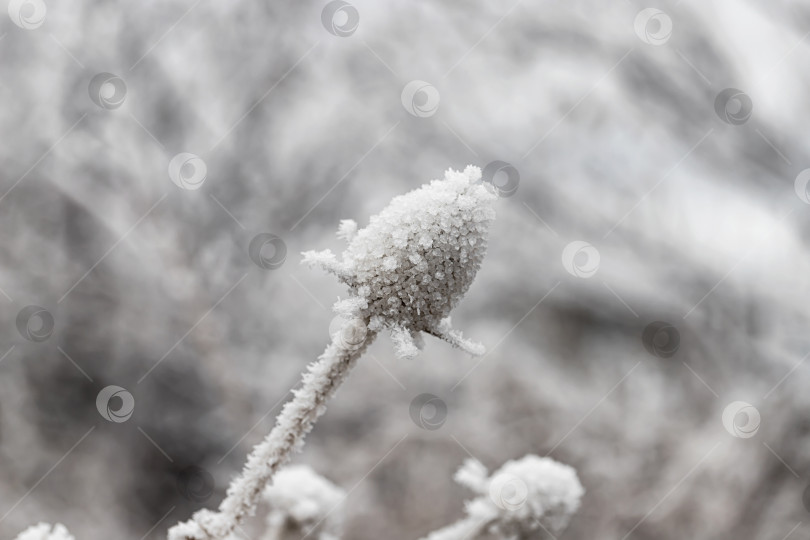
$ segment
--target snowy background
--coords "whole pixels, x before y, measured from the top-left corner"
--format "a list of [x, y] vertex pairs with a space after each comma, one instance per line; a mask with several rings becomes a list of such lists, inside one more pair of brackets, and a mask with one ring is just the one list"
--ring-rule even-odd
[[[266, 434], [302, 370], [328, 343], [332, 301], [345, 290], [332, 277], [299, 266], [301, 250], [342, 247], [333, 234], [341, 218], [355, 218], [361, 226], [391, 198], [455, 168], [504, 160], [520, 174], [517, 192], [500, 200], [484, 265], [453, 322], [490, 351], [476, 360], [433, 339], [412, 362], [396, 361], [388, 336], [379, 338], [338, 394], [297, 458], [347, 490], [346, 538], [412, 540], [461, 517], [465, 493], [450, 477], [470, 454], [491, 468], [531, 452], [575, 466], [587, 491], [564, 539], [780, 539], [810, 534], [810, 492], [804, 498], [810, 464], [808, 294], [810, 290], [810, 198], [807, 193], [810, 35], [810, 4], [796, 1], [576, 1], [468, 2], [352, 0], [331, 18], [321, 16], [328, 3], [173, 0], [130, 2], [12, 0], [0, 23], [0, 160], [0, 538], [7, 539], [36, 521], [63, 522], [79, 540], [164, 538], [166, 529], [197, 509], [217, 505], [250, 448]], [[287, 250], [281, 267], [264, 270], [248, 256], [249, 242], [261, 232], [279, 236]], [[120, 423], [99, 414], [97, 395], [112, 384], [133, 395], [133, 415]], [[411, 402], [428, 392], [447, 405], [438, 429], [424, 429], [411, 417]]]

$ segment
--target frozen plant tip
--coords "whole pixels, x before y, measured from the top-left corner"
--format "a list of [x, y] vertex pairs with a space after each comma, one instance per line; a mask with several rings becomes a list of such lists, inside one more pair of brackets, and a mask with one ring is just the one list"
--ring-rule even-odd
[[451, 326], [449, 314], [470, 286], [485, 254], [488, 228], [495, 215], [492, 203], [498, 198], [480, 182], [482, 173], [478, 167], [469, 166], [462, 172], [447, 170], [444, 180], [436, 180], [404, 195], [395, 197], [387, 207], [371, 218], [368, 227], [358, 230], [355, 221], [343, 220], [338, 230], [338, 236], [349, 242], [340, 262], [329, 250], [318, 252], [305, 252], [303, 262], [319, 266], [334, 274], [350, 288], [350, 298], [337, 304], [336, 309], [347, 319], [367, 321], [369, 331], [390, 330], [398, 357], [415, 356], [421, 345], [421, 332], [438, 337], [474, 355], [484, 354], [483, 346], [467, 340]]
[[270, 506], [270, 512], [268, 516], [268, 531], [263, 540], [299, 540], [304, 537], [314, 540], [336, 540], [340, 538], [343, 518], [342, 505], [346, 492], [319, 475], [308, 466], [288, 466], [278, 472], [273, 481], [264, 491], [264, 498]]
[[62, 524], [51, 525], [47, 523], [40, 523], [30, 527], [17, 536], [15, 540], [76, 540]]
[[528, 455], [520, 459], [507, 462], [490, 477], [481, 462], [470, 459], [460, 468], [455, 477], [457, 482], [475, 492], [479, 496], [466, 503], [466, 517], [456, 523], [428, 535], [422, 540], [472, 540], [486, 534], [503, 539], [553, 538], [567, 526], [572, 515], [578, 510], [584, 490], [574, 468], [549, 458]]
[[498, 197], [482, 183], [480, 168], [469, 166], [462, 172], [447, 170], [444, 180], [435, 180], [393, 200], [360, 231], [354, 221], [342, 220], [337, 234], [350, 242], [340, 262], [330, 251], [304, 253], [303, 263], [320, 266], [333, 273], [350, 288], [349, 298], [336, 302], [335, 309], [346, 321], [316, 362], [309, 365], [292, 400], [285, 404], [272, 431], [251, 452], [240, 476], [232, 482], [218, 511], [200, 510], [188, 521], [174, 526], [169, 532], [169, 540], [221, 540], [227, 538], [246, 517], [254, 513], [259, 497], [278, 470], [287, 463], [293, 451], [300, 450], [306, 435], [326, 409], [326, 405], [378, 332], [384, 329], [390, 330], [398, 357], [414, 357], [420, 346], [422, 332], [434, 335], [472, 354], [483, 354], [483, 346], [466, 340], [450, 325], [449, 313], [469, 288], [485, 254], [487, 229], [494, 218], [493, 203]]

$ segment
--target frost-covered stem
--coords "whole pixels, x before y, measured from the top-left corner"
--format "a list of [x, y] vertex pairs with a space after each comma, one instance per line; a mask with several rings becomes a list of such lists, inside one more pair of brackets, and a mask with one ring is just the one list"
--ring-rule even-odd
[[265, 439], [254, 447], [240, 476], [232, 482], [217, 512], [205, 510], [196, 513], [191, 520], [174, 526], [169, 532], [169, 540], [222, 540], [232, 533], [245, 517], [253, 514], [262, 491], [278, 470], [287, 463], [294, 451], [300, 450], [306, 435], [326, 409], [326, 404], [343, 382], [369, 344], [373, 341], [375, 334], [370, 331], [358, 347], [347, 346], [336, 336], [317, 361], [309, 365], [307, 371], [303, 374], [301, 387], [293, 391], [295, 397], [285, 405], [278, 417], [275, 426]]

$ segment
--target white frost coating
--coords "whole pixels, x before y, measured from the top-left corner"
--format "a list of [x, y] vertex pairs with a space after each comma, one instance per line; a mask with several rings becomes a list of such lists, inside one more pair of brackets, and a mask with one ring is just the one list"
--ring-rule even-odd
[[424, 540], [471, 540], [484, 533], [500, 538], [542, 538], [549, 533], [556, 535], [568, 526], [571, 516], [578, 510], [584, 490], [574, 468], [549, 458], [528, 455], [520, 459], [507, 462], [491, 476], [487, 476], [486, 468], [476, 460], [468, 460], [455, 475], [455, 481], [476, 493], [478, 497], [466, 503], [466, 517], [456, 523], [428, 535]]
[[498, 197], [480, 182], [482, 173], [478, 167], [469, 166], [462, 172], [447, 170], [444, 180], [435, 180], [406, 194], [395, 197], [387, 207], [371, 218], [368, 226], [358, 231], [356, 222], [348, 220], [341, 222], [337, 235], [350, 242], [339, 261], [331, 251], [305, 252], [303, 262], [321, 267], [334, 274], [350, 288], [351, 297], [360, 300], [351, 316], [369, 320], [369, 329], [377, 331], [384, 328], [391, 331], [397, 356], [407, 358], [418, 354], [419, 332], [432, 334], [474, 355], [484, 354], [484, 346], [464, 339], [460, 332], [451, 328], [449, 314], [470, 286], [485, 254], [488, 228], [495, 215], [493, 204]]
[[263, 497], [270, 505], [270, 513], [268, 517], [269, 532], [266, 536], [267, 540], [280, 540], [288, 538], [300, 539], [306, 535], [314, 540], [332, 540], [340, 537], [343, 517], [342, 504], [346, 496], [345, 491], [319, 475], [307, 466], [289, 466], [279, 471], [272, 484], [265, 489]]
[[[449, 313], [468, 289], [485, 255], [488, 226], [494, 218], [493, 202], [498, 198], [480, 182], [481, 170], [469, 165], [463, 172], [447, 171], [444, 180], [435, 180], [393, 200], [360, 231], [352, 220], [342, 220], [337, 234], [350, 243], [340, 262], [330, 251], [304, 253], [304, 262], [322, 267], [335, 274], [350, 287], [350, 297], [336, 303], [335, 308], [352, 326], [349, 332], [335, 331], [331, 343], [317, 361], [309, 366], [293, 399], [284, 406], [271, 433], [253, 449], [240, 476], [233, 481], [217, 511], [200, 510], [189, 521], [177, 524], [169, 530], [168, 540], [222, 540], [228, 538], [245, 517], [254, 514], [259, 496], [280, 468], [288, 462], [292, 453], [302, 447], [305, 436], [326, 409], [326, 404], [379, 331], [384, 328], [391, 330], [398, 355], [404, 358], [415, 355], [422, 343], [421, 332], [430, 333], [473, 354], [483, 354], [483, 346], [466, 340], [450, 324]], [[357, 335], [366, 337], [355, 344]]]
[[301, 449], [305, 437], [316, 421], [326, 411], [326, 403], [345, 379], [351, 369], [375, 336], [369, 331], [364, 342], [352, 347], [345, 347], [336, 332], [333, 340], [317, 362], [310, 364], [303, 376], [301, 386], [293, 392], [295, 397], [284, 406], [276, 421], [276, 425], [267, 437], [253, 449], [240, 476], [230, 484], [225, 498], [217, 511], [201, 510], [194, 514], [191, 520], [176, 525], [169, 530], [169, 540], [220, 540], [228, 537], [245, 517], [254, 513], [257, 501], [264, 488], [282, 466], [287, 463], [292, 453]]
[[51, 525], [47, 523], [40, 523], [26, 529], [17, 536], [15, 540], [75, 540], [75, 537], [70, 534], [64, 525], [60, 524]]

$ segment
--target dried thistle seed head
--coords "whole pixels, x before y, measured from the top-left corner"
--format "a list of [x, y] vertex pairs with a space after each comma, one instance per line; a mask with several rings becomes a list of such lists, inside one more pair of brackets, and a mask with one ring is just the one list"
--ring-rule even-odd
[[463, 172], [448, 170], [443, 180], [435, 180], [406, 194], [396, 197], [379, 214], [372, 216], [368, 226], [359, 230], [352, 220], [343, 220], [337, 234], [349, 242], [340, 262], [330, 251], [304, 253], [304, 262], [322, 267], [335, 274], [350, 287], [350, 298], [337, 304], [336, 309], [348, 317], [356, 317], [368, 321], [369, 329], [376, 332], [384, 328], [391, 330], [397, 354], [402, 357], [415, 356], [420, 344], [419, 332], [425, 332], [437, 336], [473, 354], [483, 354], [483, 346], [463, 339], [462, 334], [451, 327], [449, 315], [471, 285], [485, 254], [488, 228], [495, 215], [493, 203], [499, 197], [481, 183], [481, 169], [469, 165]]
[[481, 463], [473, 459], [467, 460], [454, 476], [456, 481], [476, 493], [478, 497], [466, 504], [468, 516], [498, 537], [514, 538], [533, 537], [543, 530], [557, 534], [567, 526], [573, 514], [578, 510], [584, 490], [579, 480], [575, 469], [552, 459], [529, 454], [520, 459], [506, 462], [501, 468], [490, 475]]

